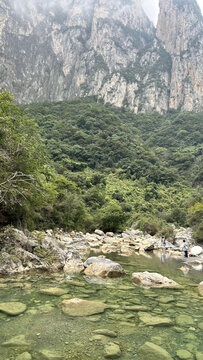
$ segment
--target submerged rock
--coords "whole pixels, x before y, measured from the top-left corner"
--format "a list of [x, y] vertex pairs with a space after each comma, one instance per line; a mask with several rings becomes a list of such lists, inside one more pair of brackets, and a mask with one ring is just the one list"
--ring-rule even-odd
[[115, 338], [113, 337], [117, 337], [117, 333], [113, 331], [106, 329], [96, 329], [98, 330], [94, 330], [93, 333], [98, 334], [104, 335], [110, 337]]
[[26, 352], [25, 352], [21, 354], [16, 357], [16, 360], [32, 360], [32, 357], [30, 353]]
[[138, 352], [139, 356], [139, 360], [173, 360], [169, 353], [166, 350], [159, 346], [150, 342], [146, 342], [144, 345], [139, 348]]
[[106, 344], [104, 348], [104, 356], [107, 358], [117, 358], [121, 356], [121, 351], [119, 345], [112, 342], [107, 344]]
[[176, 352], [178, 358], [182, 360], [191, 360], [193, 359], [193, 355], [188, 351], [183, 349], [179, 350]]
[[89, 321], [92, 322], [99, 322], [101, 320], [101, 316], [99, 315], [95, 316], [90, 316], [85, 319]]
[[129, 311], [138, 311], [136, 312], [141, 311], [149, 311], [149, 307], [142, 305], [126, 305], [128, 306], [124, 306], [123, 309]]
[[92, 257], [88, 259], [87, 259], [84, 265], [86, 268], [84, 272], [86, 276], [96, 276], [104, 278], [107, 277], [114, 278], [122, 276], [126, 273], [125, 272], [121, 266], [121, 265], [108, 259], [100, 257]]
[[158, 273], [150, 273], [146, 271], [147, 272], [141, 272], [133, 273], [132, 276], [132, 281], [136, 284], [145, 287], [164, 288], [180, 288], [180, 285], [174, 281], [166, 277], [165, 277]]
[[85, 287], [85, 284], [80, 282], [81, 281], [68, 280], [70, 279], [66, 280], [66, 283], [71, 286], [84, 287]]
[[28, 307], [24, 304], [20, 302], [6, 302], [4, 303], [0, 303], [0, 312], [1, 312], [5, 313], [9, 315], [16, 316], [21, 314], [25, 312], [27, 308]]
[[203, 281], [199, 283], [198, 288], [200, 295], [203, 296]]
[[44, 350], [40, 351], [40, 356], [39, 360], [63, 360], [64, 358], [65, 357], [61, 354], [57, 352], [48, 350]]
[[7, 341], [2, 343], [2, 346], [28, 346], [32, 343], [28, 342], [25, 338], [25, 335], [19, 335], [17, 336], [16, 336], [12, 338]]
[[99, 342], [103, 344], [106, 344], [109, 340], [110, 339], [106, 336], [99, 334], [93, 336], [88, 340], [92, 341]]
[[175, 301], [174, 297], [172, 296], [160, 296], [158, 300], [159, 300], [160, 303], [167, 304]]
[[104, 312], [104, 310], [108, 308], [109, 306], [101, 302], [97, 301], [91, 301], [74, 298], [75, 299], [68, 300], [64, 300], [61, 304], [63, 313], [68, 315], [71, 316], [87, 316], [96, 314]]
[[192, 317], [188, 315], [182, 314], [183, 315], [178, 315], [176, 318], [176, 324], [181, 327], [189, 327], [189, 326], [194, 324], [193, 318]]
[[138, 315], [141, 322], [147, 326], [169, 326], [173, 325], [171, 319], [164, 317], [152, 316], [148, 313], [143, 312], [139, 312]]
[[39, 291], [41, 294], [44, 294], [52, 296], [61, 296], [67, 294], [68, 291], [61, 288], [57, 288], [53, 287], [52, 288], [48, 288], [42, 289]]

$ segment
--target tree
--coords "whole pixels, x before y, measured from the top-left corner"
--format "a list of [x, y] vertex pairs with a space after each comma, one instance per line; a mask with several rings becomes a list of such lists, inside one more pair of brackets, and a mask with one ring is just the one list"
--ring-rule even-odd
[[38, 128], [34, 121], [28, 119], [17, 106], [13, 104], [13, 97], [6, 91], [1, 89], [0, 94], [0, 179], [0, 214], [6, 215], [8, 219], [12, 212], [12, 218], [15, 218], [14, 213], [17, 218], [17, 208], [22, 208], [33, 202], [38, 198], [41, 187], [40, 179], [46, 159], [46, 152], [38, 132]]

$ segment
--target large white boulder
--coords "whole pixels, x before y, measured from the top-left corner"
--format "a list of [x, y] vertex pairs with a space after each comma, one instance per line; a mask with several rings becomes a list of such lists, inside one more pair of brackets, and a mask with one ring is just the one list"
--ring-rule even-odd
[[203, 248], [200, 246], [195, 246], [191, 248], [190, 251], [190, 256], [198, 256], [202, 254], [203, 252]]
[[100, 230], [96, 229], [95, 231], [95, 235], [96, 234], [100, 236], [104, 236], [104, 232]]
[[108, 277], [112, 278], [119, 277], [125, 274], [125, 272], [121, 266], [121, 265], [117, 263], [103, 257], [92, 257], [88, 259], [87, 259], [84, 265], [86, 269], [84, 270], [85, 275], [90, 276], [100, 277], [104, 278]]
[[165, 277], [158, 273], [141, 272], [137, 272], [132, 274], [132, 281], [136, 284], [143, 287], [163, 288], [179, 288], [180, 286], [179, 284], [172, 280], [166, 277]]

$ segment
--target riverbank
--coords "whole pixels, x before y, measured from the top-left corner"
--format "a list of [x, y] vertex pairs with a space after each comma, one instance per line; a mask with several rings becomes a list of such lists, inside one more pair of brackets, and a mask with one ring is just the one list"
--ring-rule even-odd
[[92, 251], [105, 254], [117, 253], [123, 256], [130, 256], [135, 253], [141, 256], [150, 257], [151, 252], [157, 253], [157, 256], [162, 257], [163, 262], [168, 257], [183, 258], [183, 253], [182, 249], [184, 240], [189, 244], [189, 254], [193, 256], [187, 260], [188, 265], [193, 266], [202, 266], [203, 262], [203, 248], [196, 245], [192, 235], [192, 230], [189, 228], [182, 228], [178, 229], [174, 227], [174, 239], [167, 239], [164, 247], [160, 237], [144, 234], [142, 231], [133, 229], [127, 230], [121, 234], [107, 233], [97, 230], [92, 234], [73, 231], [69, 233], [59, 229], [55, 230], [40, 231], [28, 232], [9, 227], [5, 227], [0, 234], [0, 275], [7, 275], [25, 272], [32, 270], [44, 270], [53, 272], [61, 270], [71, 276], [80, 272], [84, 269], [84, 262]]

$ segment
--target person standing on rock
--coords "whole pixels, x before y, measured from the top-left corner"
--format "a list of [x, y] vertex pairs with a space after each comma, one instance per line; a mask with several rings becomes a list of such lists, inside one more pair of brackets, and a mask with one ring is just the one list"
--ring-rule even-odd
[[166, 245], [166, 240], [164, 236], [163, 235], [161, 242], [162, 245], [165, 249]]
[[184, 239], [183, 241], [183, 245], [184, 257], [187, 258], [188, 258], [188, 245]]

